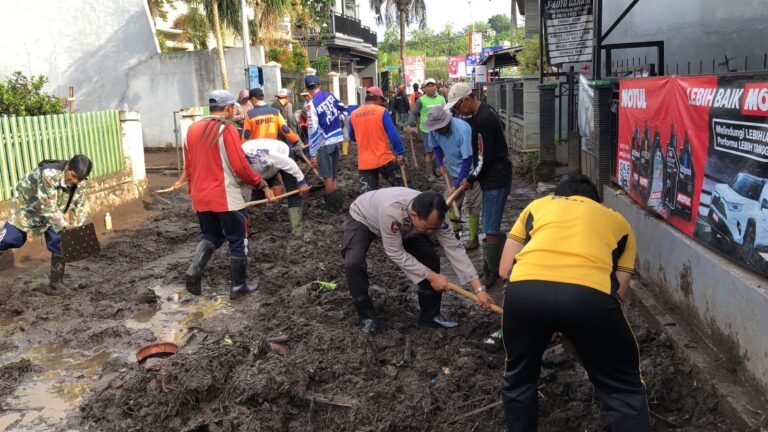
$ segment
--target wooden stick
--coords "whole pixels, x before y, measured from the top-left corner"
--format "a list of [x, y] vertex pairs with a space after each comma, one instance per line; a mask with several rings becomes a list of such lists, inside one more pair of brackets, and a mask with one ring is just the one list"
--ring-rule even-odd
[[318, 178], [321, 178], [317, 169], [312, 166], [311, 162], [304, 153], [302, 150], [300, 153], [302, 158], [304, 161], [311, 169]]
[[184, 182], [178, 187], [171, 186], [171, 187], [155, 191], [153, 193], [157, 194], [171, 192], [181, 188], [182, 187], [188, 183], [186, 182]]
[[465, 414], [448, 421], [447, 424], [453, 423], [468, 417], [478, 414], [496, 407], [501, 405], [503, 401], [498, 401], [493, 403], [477, 409]]
[[414, 168], [418, 170], [419, 166], [417, 158], [413, 141], [413, 138], [411, 133], [408, 134], [409, 137], [410, 145], [412, 153], [412, 157]]
[[[455, 202], [451, 202], [452, 207], [455, 213], [456, 218], [461, 218], [460, 211], [458, 207], [458, 206]], [[449, 189], [450, 191], [450, 182], [447, 173], [443, 173], [443, 177], [445, 181], [447, 189], [446, 194]]]
[[[474, 294], [468, 291], [453, 283], [449, 282], [448, 287], [450, 290], [455, 292], [466, 298], [471, 300], [477, 303], [479, 303], [478, 297]], [[503, 314], [503, 309], [499, 306], [491, 303], [491, 310], [498, 314]]]
[[466, 186], [462, 185], [454, 191], [454, 193], [449, 196], [446, 200], [447, 205], [452, 205], [456, 199], [460, 196], [460, 194], [464, 192]]
[[400, 165], [400, 168], [404, 183], [404, 185], [407, 189], [408, 187], [408, 180], [406, 172], [404, 165]]
[[[261, 205], [270, 202], [270, 200], [265, 198], [266, 199], [252, 201], [248, 202], [245, 203], [245, 207]], [[284, 193], [276, 197], [275, 196], [275, 200], [279, 200], [299, 193], [298, 189], [290, 192]]]

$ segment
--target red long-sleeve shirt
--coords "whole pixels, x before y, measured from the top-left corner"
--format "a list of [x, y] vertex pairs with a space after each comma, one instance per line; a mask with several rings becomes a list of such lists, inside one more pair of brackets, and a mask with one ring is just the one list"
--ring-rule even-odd
[[[189, 190], [194, 210], [198, 212], [210, 211], [219, 212], [233, 211], [243, 209], [245, 204], [240, 187], [241, 181], [254, 188], [261, 184], [261, 176], [251, 168], [240, 145], [240, 138], [235, 127], [231, 124], [219, 126], [215, 132], [206, 131], [206, 127], [214, 119], [206, 118], [192, 124], [188, 131], [184, 146], [185, 167], [189, 184]], [[220, 138], [216, 140], [209, 137], [213, 133], [217, 134], [224, 128]]]

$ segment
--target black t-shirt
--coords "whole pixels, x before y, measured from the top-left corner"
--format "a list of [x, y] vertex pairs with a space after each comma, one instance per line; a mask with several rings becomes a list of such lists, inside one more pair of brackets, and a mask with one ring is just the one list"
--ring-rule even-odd
[[[501, 121], [495, 111], [485, 103], [481, 104], [476, 114], [467, 120], [472, 128], [472, 140], [474, 169], [472, 173], [480, 184], [482, 190], [490, 190], [510, 186], [512, 179], [512, 165], [508, 156], [508, 148], [502, 127]], [[482, 146], [479, 145], [478, 135], [482, 137]]]

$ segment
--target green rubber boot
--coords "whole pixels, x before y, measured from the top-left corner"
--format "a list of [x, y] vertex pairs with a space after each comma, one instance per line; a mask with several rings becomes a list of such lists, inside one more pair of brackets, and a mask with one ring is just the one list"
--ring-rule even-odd
[[465, 250], [476, 250], [479, 246], [478, 236], [480, 220], [480, 215], [475, 214], [471, 214], [468, 216], [469, 232], [469, 238], [467, 243], [465, 246]]
[[289, 219], [292, 233], [294, 237], [303, 237], [303, 211], [301, 207], [289, 207], [288, 210]]
[[452, 230], [456, 233], [459, 231], [458, 224], [454, 221], [458, 219], [458, 217], [455, 212], [452, 208], [450, 208], [447, 213], [448, 218], [449, 218]]

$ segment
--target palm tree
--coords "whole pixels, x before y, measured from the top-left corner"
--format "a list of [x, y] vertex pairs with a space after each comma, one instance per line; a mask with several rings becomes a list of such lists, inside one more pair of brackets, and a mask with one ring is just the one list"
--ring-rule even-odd
[[398, 20], [400, 33], [400, 53], [401, 71], [404, 71], [404, 64], [406, 40], [405, 30], [407, 26], [416, 23], [423, 30], [426, 25], [426, 9], [425, 0], [369, 0], [370, 7], [376, 14], [377, 24], [386, 23], [387, 27], [392, 25]]

